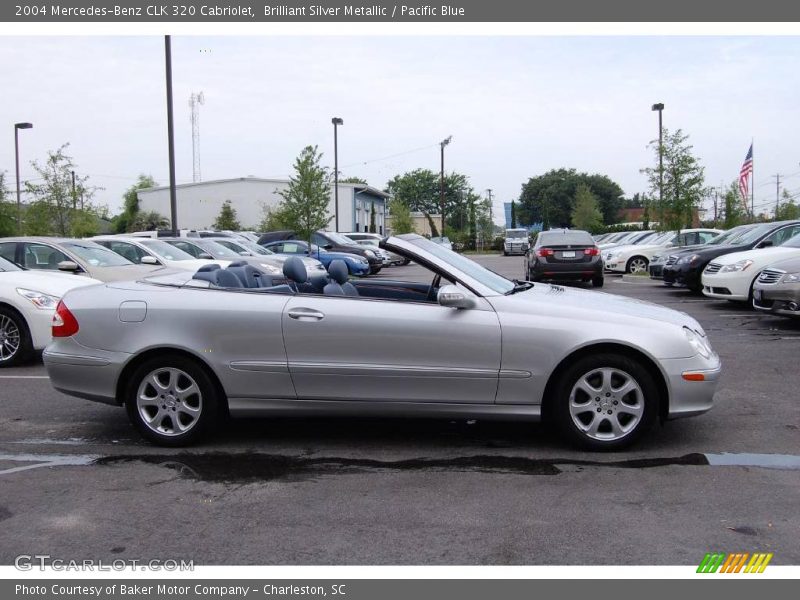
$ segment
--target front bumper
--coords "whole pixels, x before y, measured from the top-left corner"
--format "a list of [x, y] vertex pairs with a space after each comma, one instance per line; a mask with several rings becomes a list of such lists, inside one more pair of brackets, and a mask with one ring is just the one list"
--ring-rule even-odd
[[692, 288], [701, 288], [700, 276], [703, 270], [695, 268], [688, 264], [680, 265], [676, 264], [669, 266], [664, 266], [662, 270], [662, 278], [665, 284], [670, 284]]
[[52, 385], [57, 390], [68, 395], [112, 405], [122, 404], [117, 398], [116, 389], [118, 379], [124, 366], [131, 357], [131, 354], [107, 351], [85, 347], [72, 338], [57, 338], [43, 351], [43, 360]]
[[504, 247], [504, 253], [510, 255], [525, 255], [529, 248], [529, 244], [505, 244]]
[[[781, 283], [766, 285], [756, 283], [753, 292], [753, 307], [759, 310], [779, 315], [800, 318], [800, 283]], [[794, 306], [794, 309], [789, 306]]]
[[703, 273], [701, 280], [704, 295], [711, 298], [741, 301], [747, 301], [749, 297], [750, 286], [753, 278], [758, 274], [745, 272], [746, 276], [742, 276], [743, 272], [735, 272], [725, 273], [719, 272], [711, 275]]
[[651, 263], [649, 266], [649, 273], [651, 279], [659, 280], [663, 280], [663, 275], [664, 263], [654, 263], [656, 264]]
[[52, 321], [55, 309], [36, 309], [31, 311], [27, 311], [24, 315], [27, 324], [30, 331], [33, 347], [34, 350], [42, 350], [51, 341], [52, 327]]
[[[672, 419], [698, 415], [708, 411], [712, 408], [714, 395], [721, 372], [721, 363], [717, 354], [713, 353], [708, 359], [698, 355], [692, 358], [680, 359], [664, 359], [660, 361], [664, 370], [669, 390], [669, 404], [667, 414], [667, 419]], [[687, 380], [686, 377], [696, 377], [702, 374], [703, 380]]]

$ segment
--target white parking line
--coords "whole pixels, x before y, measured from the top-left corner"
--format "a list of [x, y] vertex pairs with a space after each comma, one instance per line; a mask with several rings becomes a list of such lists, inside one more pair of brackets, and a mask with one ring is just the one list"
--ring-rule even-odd
[[0, 375], [0, 379], [49, 379], [49, 376], [45, 376], [23, 375]]
[[0, 461], [19, 462], [28, 462], [32, 464], [0, 470], [0, 476], [27, 470], [43, 467], [68, 466], [82, 466], [89, 465], [100, 457], [96, 455], [48, 455], [26, 454], [0, 454]]

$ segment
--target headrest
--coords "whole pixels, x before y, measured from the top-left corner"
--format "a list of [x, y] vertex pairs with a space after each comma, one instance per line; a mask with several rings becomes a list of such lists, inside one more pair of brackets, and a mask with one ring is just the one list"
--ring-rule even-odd
[[246, 261], [240, 260], [239, 261], [233, 262], [228, 266], [231, 267], [241, 267], [249, 265]]
[[349, 274], [348, 268], [345, 262], [340, 259], [335, 259], [328, 265], [328, 273], [333, 280], [340, 284], [347, 282]]
[[285, 261], [283, 265], [283, 275], [295, 283], [301, 284], [307, 282], [307, 272], [303, 262], [299, 257], [293, 256]]
[[213, 264], [208, 264], [201, 266], [198, 270], [198, 272], [208, 272], [220, 269], [220, 265], [215, 263]]
[[228, 271], [224, 270], [219, 270], [216, 275], [216, 283], [219, 287], [228, 288], [242, 288], [242, 283], [237, 276]]

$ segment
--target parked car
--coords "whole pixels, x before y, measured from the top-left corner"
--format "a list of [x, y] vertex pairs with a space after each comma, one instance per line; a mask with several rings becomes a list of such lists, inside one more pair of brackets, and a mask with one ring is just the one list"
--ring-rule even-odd
[[357, 276], [365, 276], [371, 273], [370, 263], [364, 257], [354, 254], [339, 252], [333, 252], [325, 250], [316, 245], [312, 245], [310, 253], [307, 242], [299, 240], [283, 240], [269, 243], [264, 247], [278, 254], [292, 256], [306, 257], [310, 256], [321, 262], [326, 270], [334, 260], [338, 259], [343, 260], [348, 268], [349, 274]]
[[[648, 267], [651, 279], [658, 280], [663, 280], [663, 268], [668, 263], [670, 256], [676, 252], [675, 248], [667, 247], [658, 251], [653, 257]], [[692, 250], [717, 245], [725, 245], [731, 240], [739, 236], [745, 230], [739, 227], [735, 227], [722, 233], [703, 244], [688, 245], [682, 248], [681, 251]]]
[[503, 247], [503, 252], [504, 256], [517, 254], [525, 255], [530, 247], [529, 231], [524, 228], [505, 229], [505, 237]]
[[156, 265], [136, 264], [92, 241], [72, 238], [40, 237], [23, 237], [19, 238], [1, 238], [0, 243], [0, 256], [27, 269], [69, 273], [92, 278], [104, 282], [131, 280], [150, 273], [162, 267]]
[[605, 268], [609, 272], [637, 274], [642, 273], [648, 273], [649, 263], [656, 254], [667, 248], [673, 248], [706, 243], [719, 235], [723, 231], [718, 229], [696, 228], [664, 232], [650, 237], [638, 244], [618, 246], [612, 248], [603, 253]]
[[50, 342], [52, 321], [56, 306], [65, 292], [74, 288], [103, 283], [88, 277], [76, 277], [70, 274], [50, 271], [24, 269], [0, 256], [0, 368], [15, 366], [29, 360], [35, 351], [40, 351]]
[[529, 249], [525, 256], [525, 279], [532, 281], [550, 280], [571, 281], [591, 281], [594, 287], [602, 287], [604, 282], [603, 263], [599, 250], [590, 234], [586, 231], [565, 229], [539, 232], [533, 247]]
[[408, 261], [402, 257], [387, 251], [379, 247], [380, 241], [386, 237], [380, 234], [365, 232], [353, 232], [349, 233], [345, 233], [344, 235], [360, 245], [367, 245], [373, 250], [377, 249], [384, 253], [389, 260], [388, 265], [407, 265]]
[[670, 254], [662, 272], [664, 284], [684, 286], [697, 293], [701, 292], [703, 286], [701, 278], [706, 266], [713, 260], [724, 255], [749, 250], [773, 246], [777, 240], [783, 241], [793, 236], [800, 231], [800, 221], [783, 221], [770, 223], [759, 223], [741, 226], [737, 236], [726, 239], [724, 244], [710, 243], [701, 248], [686, 250]]
[[[761, 271], [773, 263], [785, 259], [800, 257], [800, 225], [782, 229], [779, 236], [775, 236], [773, 241], [777, 246], [727, 254], [714, 259], [708, 264], [701, 277], [704, 295], [711, 298], [752, 303], [754, 286]], [[789, 235], [796, 230], [795, 236], [789, 238], [783, 237]]]
[[216, 261], [220, 266], [226, 266], [231, 262], [227, 260], [196, 259], [191, 255], [173, 246], [161, 239], [156, 239], [107, 235], [109, 236], [96, 236], [90, 239], [123, 257], [133, 262], [142, 264], [163, 266], [173, 268], [195, 271], [202, 266]]
[[[225, 246], [221, 243], [230, 238], [200, 238], [194, 239], [175, 238], [163, 240], [197, 259], [210, 259], [249, 264], [259, 270], [273, 277], [283, 280], [282, 269], [287, 257], [273, 253], [264, 248], [260, 247], [266, 254], [255, 256], [249, 255], [245, 256]], [[327, 271], [320, 261], [307, 257], [302, 258], [313, 284], [324, 286], [322, 279], [327, 279]], [[246, 240], [235, 240], [242, 242]]]
[[[297, 293], [306, 276], [301, 260], [286, 261], [283, 274], [295, 284], [268, 288], [243, 288], [222, 268], [214, 283], [187, 272], [151, 277], [128, 285], [72, 290], [59, 302], [53, 342], [43, 354], [51, 385], [66, 394], [125, 407], [131, 422], [144, 437], [160, 445], [179, 446], [194, 442], [220, 421], [220, 416], [288, 415], [383, 416], [539, 420], [543, 415], [557, 424], [566, 438], [591, 450], [619, 450], [642, 438], [655, 421], [699, 414], [711, 409], [721, 365], [700, 324], [686, 313], [620, 296], [507, 279], [414, 233], [385, 239], [384, 248], [409, 258], [428, 272], [428, 283], [372, 279], [353, 281], [354, 295], [341, 294], [342, 285], [331, 285], [324, 294]], [[332, 268], [332, 284], [347, 274]], [[135, 309], [146, 302], [147, 314]]]
[[[370, 266], [370, 274], [377, 274], [383, 266], [383, 260], [371, 249], [360, 246], [339, 232], [323, 231], [317, 231], [312, 234], [310, 243], [330, 252], [337, 252], [360, 256], [366, 259]], [[297, 240], [297, 234], [293, 231], [286, 230], [266, 233], [262, 235], [258, 242], [261, 245], [266, 247], [272, 241]]]
[[615, 238], [606, 240], [598, 246], [602, 252], [606, 251], [617, 246], [628, 245], [642, 243], [656, 235], [658, 233], [653, 230], [648, 230], [644, 231], [638, 230], [637, 231], [627, 232], [620, 236]]
[[796, 257], [771, 264], [760, 273], [753, 290], [753, 307], [759, 310], [796, 318], [800, 317], [800, 257]]
[[216, 238], [205, 238], [210, 239], [223, 246], [238, 253], [241, 256], [265, 256], [274, 255], [275, 253], [256, 243], [248, 239]]
[[429, 240], [449, 250], [453, 251], [453, 245], [447, 236], [439, 236], [435, 237], [431, 237]]

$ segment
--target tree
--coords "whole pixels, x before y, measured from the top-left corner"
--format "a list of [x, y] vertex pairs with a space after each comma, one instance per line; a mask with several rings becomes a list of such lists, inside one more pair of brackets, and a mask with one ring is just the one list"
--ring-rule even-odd
[[572, 223], [576, 228], [588, 231], [593, 233], [601, 229], [603, 225], [602, 213], [600, 212], [596, 198], [589, 187], [584, 184], [580, 184], [577, 188], [572, 213]]
[[152, 231], [160, 229], [165, 229], [170, 227], [170, 220], [156, 211], [140, 211], [137, 214], [131, 225], [133, 231]]
[[[45, 235], [76, 236], [87, 231], [88, 220], [96, 214], [90, 202], [97, 188], [88, 186], [88, 176], [75, 175], [73, 186], [73, 177], [76, 167], [71, 156], [65, 154], [69, 144], [65, 144], [54, 151], [49, 151], [44, 165], [35, 160], [30, 163], [38, 176], [35, 180], [40, 183], [25, 182], [26, 191], [33, 198], [25, 213], [25, 230], [30, 235]], [[95, 233], [98, 226], [95, 220]]]
[[747, 222], [748, 216], [746, 209], [743, 207], [738, 182], [734, 179], [723, 192], [724, 216], [724, 221], [723, 228], [729, 229]]
[[377, 229], [376, 224], [376, 218], [375, 205], [373, 202], [371, 205], [370, 216], [369, 233], [376, 233]]
[[213, 228], [217, 230], [230, 230], [237, 231], [241, 229], [241, 225], [237, 217], [237, 212], [235, 208], [233, 208], [230, 200], [226, 200], [222, 206], [219, 214], [213, 224]]
[[659, 148], [658, 140], [651, 141], [649, 145], [654, 151], [654, 166], [640, 170], [647, 175], [651, 186], [651, 197], [656, 198], [654, 205], [655, 213], [662, 229], [669, 230], [692, 226], [695, 213], [708, 193], [704, 178], [704, 170], [698, 158], [693, 155], [693, 147], [688, 142], [689, 136], [678, 129], [673, 134], [664, 128], [663, 137], [663, 197], [659, 196], [660, 187]]
[[391, 224], [392, 234], [397, 235], [415, 232], [414, 223], [408, 206], [400, 200], [394, 199], [389, 203], [389, 210], [391, 217]]
[[17, 227], [16, 223], [17, 211], [16, 206], [10, 202], [9, 193], [6, 187], [6, 183], [5, 179], [6, 175], [5, 171], [0, 171], [0, 237], [11, 236], [17, 233]]
[[123, 195], [123, 211], [113, 219], [112, 222], [114, 229], [117, 233], [123, 233], [135, 231], [132, 225], [138, 215], [139, 209], [139, 204], [138, 191], [144, 189], [155, 187], [158, 185], [151, 175], [140, 174], [136, 182], [127, 189]]
[[339, 183], [360, 184], [367, 185], [367, 181], [365, 179], [355, 176], [351, 176], [346, 178], [339, 178]]
[[590, 188], [596, 199], [604, 223], [611, 224], [619, 222], [619, 212], [623, 205], [623, 192], [621, 187], [606, 176], [598, 174], [579, 173], [574, 169], [563, 168], [549, 171], [543, 175], [531, 178], [523, 185], [516, 213], [517, 221], [529, 225], [542, 222], [544, 230], [550, 227], [569, 227], [578, 185], [582, 184]]
[[258, 226], [258, 230], [264, 232], [284, 230], [291, 229], [292, 227], [290, 216], [286, 210], [282, 206], [274, 207], [270, 207], [265, 204], [263, 207], [263, 216], [262, 220]]
[[783, 191], [783, 201], [779, 206], [776, 213], [775, 218], [776, 221], [787, 220], [795, 220], [800, 218], [800, 206], [797, 205], [792, 197], [785, 188]]
[[328, 208], [330, 201], [330, 179], [328, 170], [320, 165], [322, 154], [318, 153], [318, 146], [306, 146], [294, 162], [295, 173], [291, 177], [287, 189], [278, 192], [283, 199], [281, 206], [290, 227], [310, 243], [311, 235], [314, 231], [325, 228], [332, 218], [328, 213]]
[[511, 220], [510, 224], [511, 228], [516, 228], [517, 226], [516, 211], [516, 205], [515, 201], [511, 201], [510, 212], [510, 220]]

